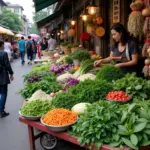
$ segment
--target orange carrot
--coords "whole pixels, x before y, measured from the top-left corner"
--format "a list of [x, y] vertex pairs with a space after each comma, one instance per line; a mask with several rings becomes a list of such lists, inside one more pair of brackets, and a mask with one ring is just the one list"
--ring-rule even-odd
[[43, 122], [48, 125], [58, 126], [62, 126], [73, 123], [77, 120], [77, 114], [66, 109], [61, 108], [57, 108], [55, 109], [54, 109], [48, 112], [43, 118]]

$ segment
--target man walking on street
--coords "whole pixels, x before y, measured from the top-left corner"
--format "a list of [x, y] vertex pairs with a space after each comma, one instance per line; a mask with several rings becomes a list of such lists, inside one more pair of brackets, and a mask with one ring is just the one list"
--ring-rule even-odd
[[25, 42], [24, 37], [21, 37], [21, 39], [18, 44], [19, 46], [20, 53], [21, 59], [21, 63], [23, 66], [25, 62], [24, 57], [25, 59]]
[[32, 64], [33, 56], [33, 52], [32, 43], [31, 36], [28, 36], [28, 40], [26, 44], [27, 54], [28, 60], [29, 60], [28, 64]]
[[10, 79], [12, 82], [13, 78], [14, 80], [13, 73], [9, 60], [7, 52], [4, 51], [4, 42], [2, 41], [0, 41], [0, 118], [1, 118], [5, 117], [9, 115], [9, 113], [5, 112], [5, 105], [7, 97], [7, 89], [9, 83], [10, 85]]

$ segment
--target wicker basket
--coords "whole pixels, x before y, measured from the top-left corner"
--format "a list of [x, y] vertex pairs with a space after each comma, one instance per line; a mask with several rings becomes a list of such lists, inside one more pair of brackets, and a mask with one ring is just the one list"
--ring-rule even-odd
[[53, 51], [42, 51], [43, 56], [48, 56], [52, 57], [53, 56], [55, 52]]
[[65, 46], [64, 51], [66, 55], [67, 55], [71, 53], [71, 48], [66, 48]]

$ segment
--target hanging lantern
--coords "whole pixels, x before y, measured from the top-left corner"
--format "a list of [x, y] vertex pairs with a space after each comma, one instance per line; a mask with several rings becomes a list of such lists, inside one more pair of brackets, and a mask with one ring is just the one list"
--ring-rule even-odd
[[91, 0], [91, 4], [89, 5], [87, 9], [88, 9], [88, 13], [91, 15], [95, 15], [97, 12], [97, 10], [98, 6], [94, 4], [94, 2], [95, 1]]
[[58, 31], [57, 35], [60, 36], [60, 33]]
[[76, 21], [75, 20], [71, 20], [71, 24], [73, 27], [76, 23]]
[[65, 32], [62, 30], [60, 30], [60, 33], [63, 34]]
[[85, 8], [84, 9], [84, 10], [82, 14], [81, 13], [81, 17], [83, 21], [87, 21], [89, 15], [86, 13]]
[[73, 29], [69, 29], [68, 34], [69, 37], [74, 37], [75, 35], [75, 30]]

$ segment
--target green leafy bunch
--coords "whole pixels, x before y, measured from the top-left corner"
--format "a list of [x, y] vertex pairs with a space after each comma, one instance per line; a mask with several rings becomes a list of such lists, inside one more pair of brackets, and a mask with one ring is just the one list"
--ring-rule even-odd
[[70, 55], [72, 59], [75, 59], [81, 61], [79, 62], [86, 60], [86, 59], [90, 59], [91, 57], [90, 58], [90, 53], [86, 50], [77, 50]]
[[79, 143], [82, 145], [90, 144], [91, 145], [90, 149], [91, 148], [95, 145], [98, 150], [103, 144], [106, 144], [112, 142], [113, 133], [114, 135], [117, 131], [117, 127], [120, 123], [119, 113], [121, 113], [118, 111], [119, 106], [118, 104], [109, 102], [110, 101], [100, 101], [98, 102], [97, 102], [92, 105], [90, 105], [85, 113], [81, 115], [79, 121], [73, 127], [71, 134], [77, 136], [78, 138]]
[[48, 71], [50, 68], [49, 64], [45, 64], [47, 65], [37, 66], [31, 69], [30, 73], [35, 73], [44, 71]]
[[105, 80], [109, 82], [113, 82], [111, 81], [115, 80], [119, 79], [123, 77], [123, 73], [122, 72], [119, 68], [112, 65], [107, 65], [103, 67], [102, 67], [97, 74], [97, 77], [95, 78]]
[[51, 108], [51, 106], [50, 102], [46, 101], [34, 100], [36, 101], [32, 101], [27, 103], [23, 106], [24, 107], [20, 109], [21, 114], [25, 116], [41, 116], [48, 112]]
[[136, 99], [140, 99], [138, 100], [145, 99], [149, 99], [150, 97], [150, 81], [142, 79], [142, 78], [137, 77], [135, 73], [131, 73], [133, 74], [127, 74], [121, 79], [114, 81], [113, 84], [114, 90], [119, 90], [124, 91], [130, 95], [132, 97], [130, 98]]
[[73, 94], [71, 95], [76, 95], [78, 99], [80, 99], [83, 101], [81, 102], [86, 102], [93, 103], [99, 100], [104, 99], [105, 99], [106, 94], [111, 91], [112, 91], [113, 88], [111, 84], [103, 80], [86, 80], [82, 82], [81, 82], [77, 85], [71, 88], [70, 87], [69, 93]]

